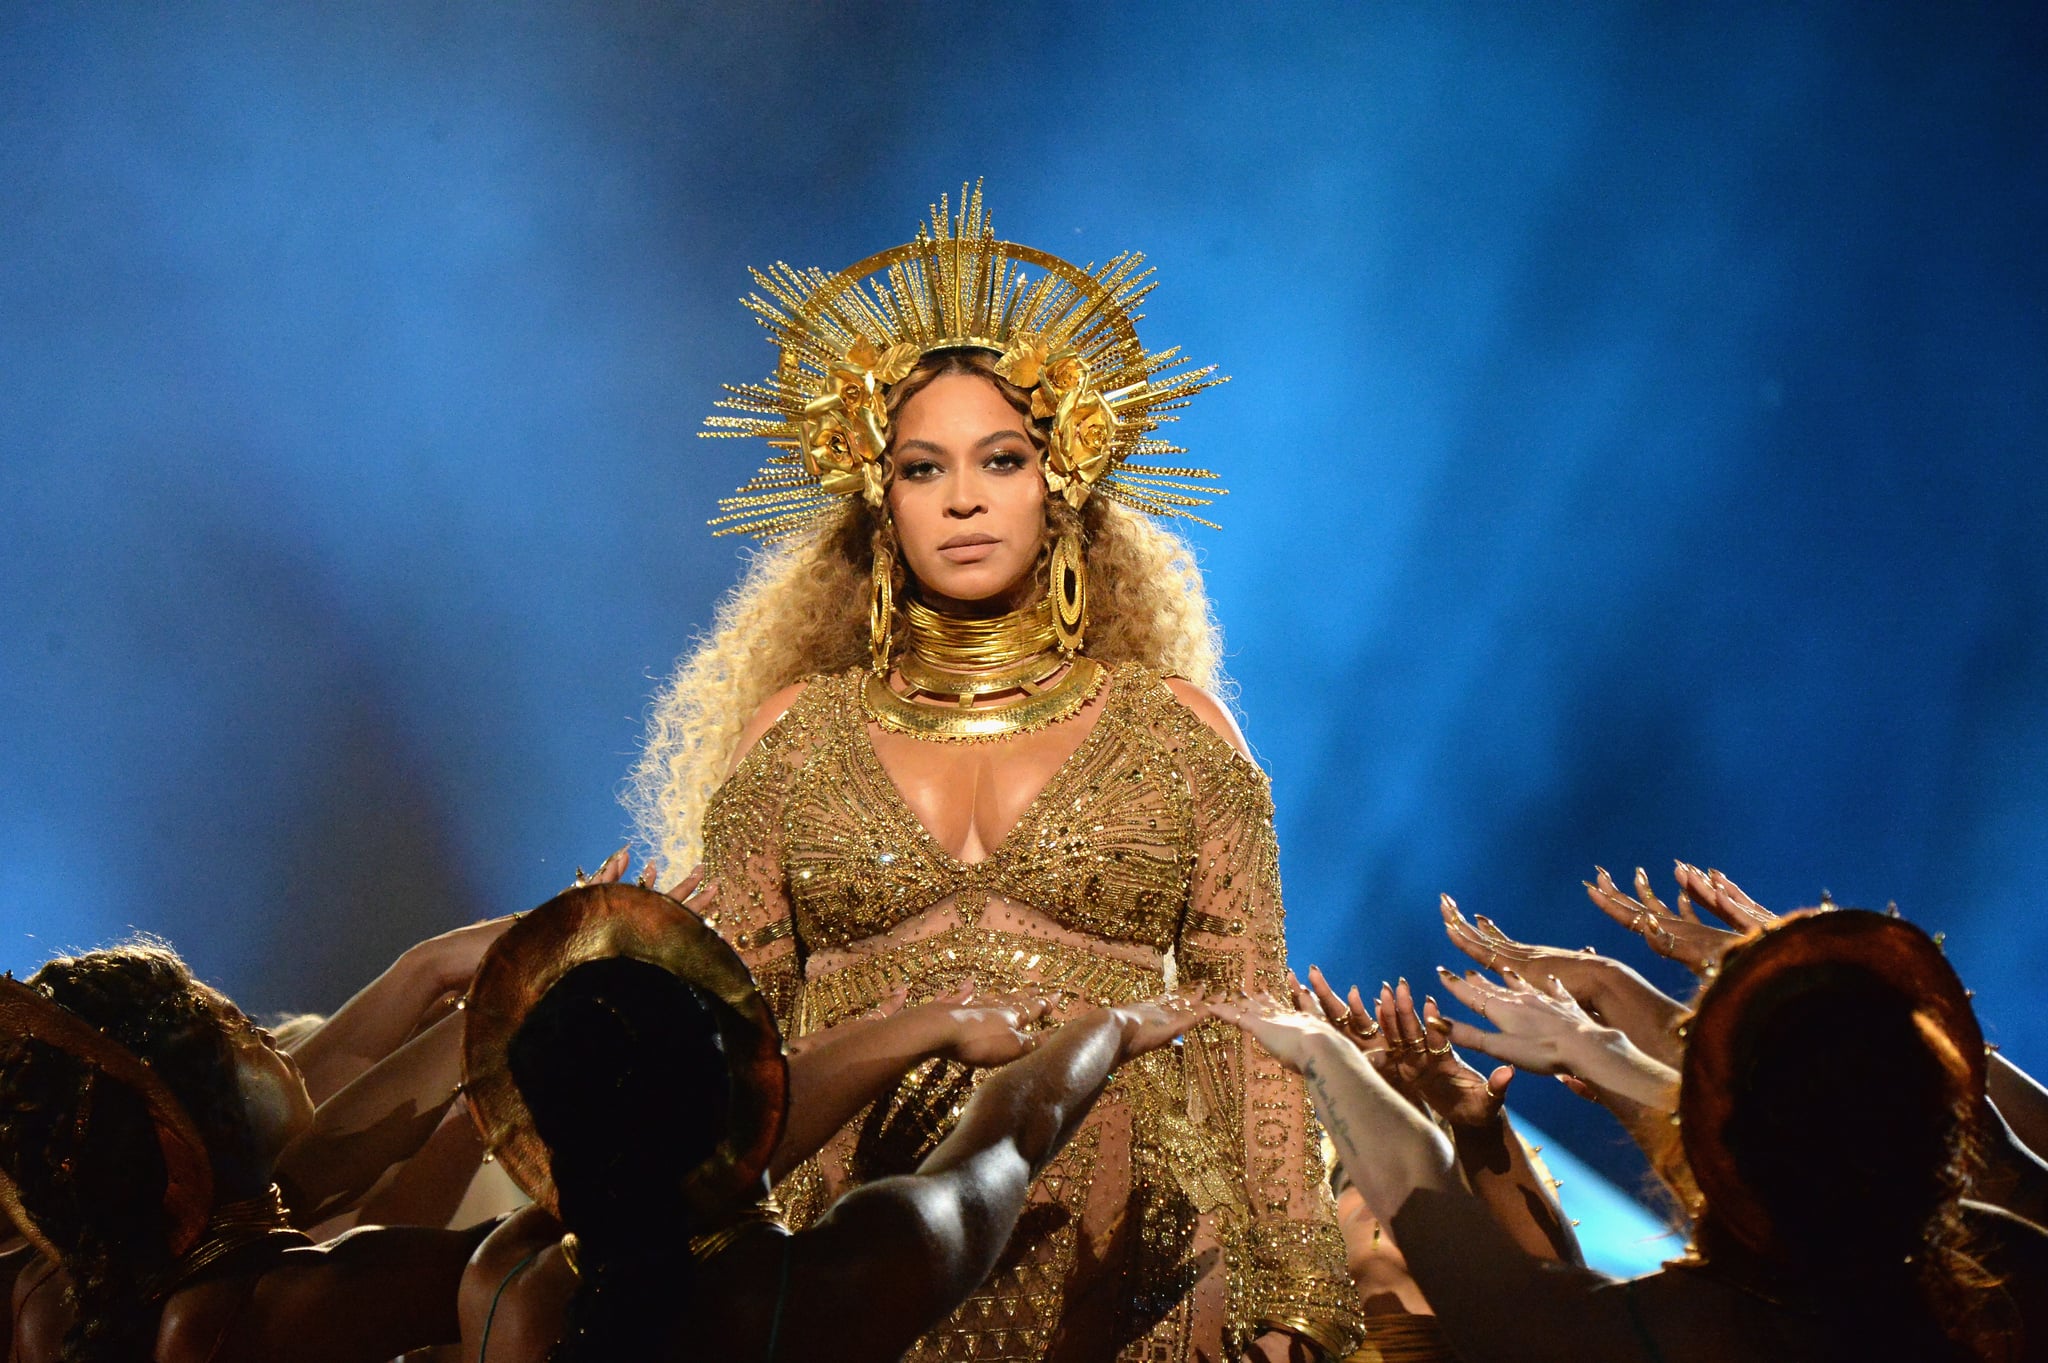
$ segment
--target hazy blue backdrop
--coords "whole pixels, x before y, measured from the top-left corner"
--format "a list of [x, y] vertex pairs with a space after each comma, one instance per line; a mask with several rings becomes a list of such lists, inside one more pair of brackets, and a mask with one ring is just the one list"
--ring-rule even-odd
[[[2048, 464], [2048, 23], [2038, 5], [893, 5], [199, 4], [8, 4], [0, 21], [0, 964], [17, 970], [137, 926], [162, 932], [252, 1008], [329, 1008], [416, 937], [543, 899], [625, 837], [616, 797], [650, 693], [738, 571], [737, 547], [702, 527], [757, 452], [692, 438], [719, 385], [767, 373], [773, 354], [736, 303], [749, 263], [841, 264], [905, 238], [935, 196], [982, 175], [1002, 234], [1088, 260], [1140, 247], [1161, 270], [1144, 331], [1236, 376], [1193, 407], [1179, 433], [1234, 489], [1199, 544], [1230, 645], [1244, 725], [1276, 782], [1294, 961], [1369, 983], [1449, 959], [1434, 917], [1439, 889], [1534, 939], [1631, 949], [1579, 895], [1592, 866], [1720, 865], [1767, 903], [1892, 901], [1948, 938], [1996, 1040], [2048, 1070]], [[1547, 1080], [1519, 1080], [1517, 1103], [1603, 1168], [1630, 1170], [1607, 1123]]]

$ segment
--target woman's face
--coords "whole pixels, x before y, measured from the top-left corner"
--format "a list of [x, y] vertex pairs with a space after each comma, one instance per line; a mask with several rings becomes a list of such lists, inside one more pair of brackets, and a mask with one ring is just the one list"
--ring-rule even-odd
[[[241, 1017], [238, 1022], [231, 1021], [229, 1039], [250, 1137], [250, 1146], [259, 1164], [271, 1164], [290, 1142], [309, 1128], [313, 1119], [313, 1104], [296, 1062], [276, 1044], [270, 1033]], [[267, 1179], [267, 1168], [250, 1172]]]
[[894, 473], [887, 498], [903, 555], [926, 603], [940, 610], [993, 601], [1003, 609], [1015, 608], [1016, 590], [1034, 567], [1046, 531], [1045, 489], [1038, 455], [1022, 417], [992, 382], [976, 374], [950, 373], [937, 377], [910, 398], [896, 414], [891, 455]]

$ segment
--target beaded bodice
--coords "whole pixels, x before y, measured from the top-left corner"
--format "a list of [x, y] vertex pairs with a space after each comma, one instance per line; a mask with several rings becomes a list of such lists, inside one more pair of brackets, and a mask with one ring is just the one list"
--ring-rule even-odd
[[[1042, 991], [1062, 997], [1055, 1015], [1155, 996], [1168, 982], [1257, 991], [1285, 988], [1285, 941], [1270, 793], [1264, 774], [1182, 702], [1157, 672], [1127, 663], [1111, 670], [1090, 730], [986, 858], [971, 863], [955, 855], [922, 825], [876, 753], [862, 701], [862, 671], [813, 678], [715, 795], [705, 817], [702, 905], [747, 962], [789, 1036], [857, 1024], [894, 993], [921, 1004], [971, 979], [983, 992]], [[1261, 1329], [1292, 1329], [1340, 1355], [1355, 1338], [1357, 1300], [1346, 1274], [1317, 1135], [1299, 1079], [1235, 1031], [1211, 1024], [1190, 1035], [1183, 1051], [1122, 1071], [1039, 1187], [1004, 1270], [907, 1356], [914, 1363], [1042, 1359], [1059, 1330], [1081, 1240], [1104, 1241], [1135, 1207], [1147, 1266], [1119, 1287], [1129, 1311], [1114, 1356], [1174, 1363], [1234, 1355]], [[930, 1061], [790, 1178], [785, 1188], [798, 1225], [855, 1182], [909, 1170], [944, 1132], [973, 1076]]]
[[859, 706], [837, 692], [858, 686], [858, 674], [819, 681], [782, 722], [814, 732], [810, 758], [793, 780], [778, 828], [797, 934], [808, 951], [844, 946], [877, 935], [951, 897], [963, 920], [972, 923], [990, 895], [1026, 904], [1063, 927], [1164, 952], [1170, 948], [1187, 895], [1195, 840], [1191, 792], [1172, 754], [1143, 724], [1145, 676], [1127, 669], [1113, 682], [1095, 726], [987, 858], [961, 861], [929, 834], [905, 802], [874, 753]]

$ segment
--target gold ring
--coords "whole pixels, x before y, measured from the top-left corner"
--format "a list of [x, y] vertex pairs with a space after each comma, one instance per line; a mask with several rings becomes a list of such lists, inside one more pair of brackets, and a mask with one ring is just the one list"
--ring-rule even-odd
[[1455, 1048], [1448, 1038], [1448, 1033], [1446, 1033], [1446, 1044], [1441, 1050], [1427, 1046], [1426, 1035], [1424, 1039], [1424, 1050], [1427, 1055], [1438, 1057], [1450, 1054]]
[[1475, 1011], [1483, 1018], [1487, 1018], [1486, 1003], [1485, 995], [1481, 995], [1473, 1006]]

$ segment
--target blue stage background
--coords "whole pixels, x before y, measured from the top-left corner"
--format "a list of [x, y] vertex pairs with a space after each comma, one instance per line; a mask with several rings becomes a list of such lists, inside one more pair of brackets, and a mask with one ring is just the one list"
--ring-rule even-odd
[[[1236, 376], [1191, 409], [1180, 434], [1234, 489], [1198, 542], [1229, 641], [1245, 727], [1276, 781], [1294, 961], [1369, 984], [1451, 959], [1434, 914], [1439, 889], [1529, 938], [1630, 950], [1577, 890], [1593, 866], [1717, 864], [1770, 904], [1891, 901], [1948, 937], [1995, 1040], [2048, 1070], [2048, 551], [2048, 36], [2038, 6], [1087, 6], [227, 5], [8, 6], [0, 31], [0, 966], [149, 928], [254, 1009], [330, 1008], [416, 937], [541, 900], [624, 838], [616, 796], [649, 694], [738, 571], [737, 548], [702, 527], [755, 452], [692, 437], [721, 383], [765, 374], [773, 355], [737, 305], [749, 263], [841, 264], [906, 237], [933, 196], [982, 175], [1002, 234], [1088, 260], [1141, 247], [1161, 270], [1145, 333]], [[1515, 1101], [1599, 1169], [1635, 1177], [1611, 1125], [1548, 1081], [1521, 1079]]]

